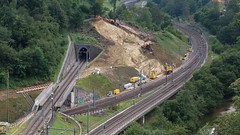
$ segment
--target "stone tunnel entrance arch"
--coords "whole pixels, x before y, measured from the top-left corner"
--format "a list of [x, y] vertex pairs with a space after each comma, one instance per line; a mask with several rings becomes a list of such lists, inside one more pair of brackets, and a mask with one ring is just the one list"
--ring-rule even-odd
[[89, 62], [95, 59], [102, 51], [102, 49], [96, 46], [89, 44], [83, 43], [81, 44], [75, 44], [75, 49], [76, 61], [81, 62], [81, 61], [88, 62]]
[[89, 52], [87, 48], [85, 47], [83, 47], [79, 50], [78, 54], [80, 62], [81, 61], [88, 61], [89, 57]]

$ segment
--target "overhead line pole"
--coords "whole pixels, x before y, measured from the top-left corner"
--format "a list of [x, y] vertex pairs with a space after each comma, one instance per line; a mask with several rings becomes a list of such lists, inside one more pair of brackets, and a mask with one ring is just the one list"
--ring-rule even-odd
[[172, 83], [174, 79], [173, 74], [174, 73], [173, 70], [173, 63], [172, 66]]
[[9, 124], [9, 70], [7, 70], [7, 121]]
[[[89, 118], [91, 106], [91, 104], [88, 105], [87, 119], [87, 135], [89, 132]], [[95, 89], [93, 89], [93, 98], [92, 96], [93, 100], [92, 108], [95, 108], [95, 96], [94, 98], [95, 94]]]

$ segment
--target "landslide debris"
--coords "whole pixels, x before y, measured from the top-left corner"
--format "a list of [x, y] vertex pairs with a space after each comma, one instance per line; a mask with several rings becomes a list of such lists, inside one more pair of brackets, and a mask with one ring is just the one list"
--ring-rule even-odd
[[[181, 64], [181, 60], [177, 59], [177, 56], [172, 56], [168, 54], [162, 49], [160, 47], [157, 43], [153, 38], [152, 35], [141, 31], [126, 24], [122, 23], [118, 27], [102, 19], [99, 20], [91, 22], [98, 33], [106, 39], [110, 41], [108, 45], [102, 54], [91, 64], [89, 68], [85, 71], [84, 76], [88, 75], [96, 69], [100, 69], [102, 73], [103, 72], [108, 72], [111, 67], [133, 67], [139, 71], [141, 67], [144, 74], [148, 76], [149, 70], [155, 70], [157, 74], [161, 74], [161, 73], [164, 68], [164, 63], [173, 63], [177, 66]], [[145, 51], [140, 47], [146, 44], [151, 44], [151, 48], [153, 49], [153, 53], [148, 52], [150, 51]]]

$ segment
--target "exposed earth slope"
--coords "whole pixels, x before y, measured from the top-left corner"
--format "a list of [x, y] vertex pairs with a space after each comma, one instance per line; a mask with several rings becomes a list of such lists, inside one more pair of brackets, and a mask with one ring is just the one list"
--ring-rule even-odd
[[[141, 66], [143, 69], [143, 74], [147, 75], [149, 71], [149, 64], [151, 70], [155, 70], [157, 74], [160, 74], [163, 69], [164, 69], [163, 65], [167, 62], [168, 63], [173, 63], [177, 65], [177, 66], [181, 64], [181, 61], [178, 56], [171, 56], [161, 49], [154, 39], [150, 38], [150, 34], [145, 33], [139, 30], [137, 30], [121, 24], [121, 27], [118, 27], [107, 22], [102, 19], [92, 22], [92, 24], [95, 28], [98, 33], [107, 39], [112, 41], [111, 43], [98, 59], [93, 63], [91, 65], [84, 75], [88, 74], [96, 68], [100, 69], [102, 73], [110, 68], [108, 67], [133, 67], [139, 71]], [[144, 52], [141, 46], [147, 43], [148, 44], [150, 43], [154, 53], [150, 53], [148, 50]], [[149, 35], [149, 38], [142, 38], [141, 39], [142, 35]]]

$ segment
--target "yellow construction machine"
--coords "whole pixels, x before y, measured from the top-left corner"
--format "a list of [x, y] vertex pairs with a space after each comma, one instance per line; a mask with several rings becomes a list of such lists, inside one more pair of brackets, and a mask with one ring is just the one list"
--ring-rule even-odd
[[192, 50], [192, 47], [189, 47], [188, 50], [190, 52], [192, 52], [193, 48]]
[[165, 64], [166, 74], [168, 74], [172, 73], [173, 69], [173, 66], [168, 64]]
[[116, 95], [120, 93], [120, 89], [115, 89], [113, 92], [114, 95]]
[[131, 77], [130, 80], [131, 83], [136, 83], [139, 79], [139, 77]]
[[156, 74], [155, 71], [152, 70], [150, 73], [149, 78], [151, 79], [155, 79], [156, 78]]

